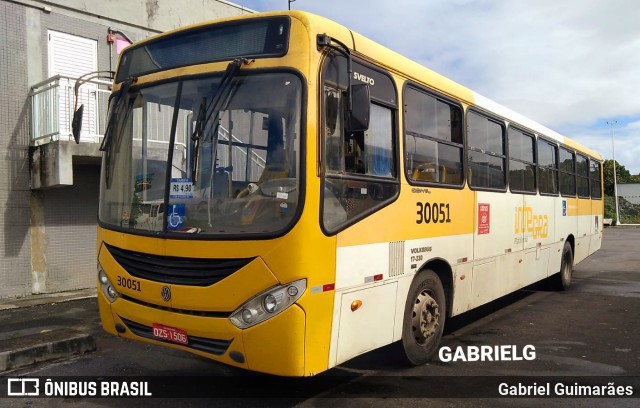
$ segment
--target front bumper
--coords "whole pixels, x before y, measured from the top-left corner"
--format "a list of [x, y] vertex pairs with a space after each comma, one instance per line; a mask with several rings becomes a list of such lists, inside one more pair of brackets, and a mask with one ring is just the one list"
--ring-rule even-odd
[[[113, 335], [190, 352], [223, 363], [247, 369], [271, 374], [287, 376], [304, 376], [305, 352], [304, 348], [305, 324], [305, 313], [296, 303], [273, 318], [245, 330], [241, 330], [234, 326], [228, 318], [197, 316], [143, 304], [120, 297], [111, 304], [102, 292], [98, 290], [98, 302], [103, 329]], [[155, 338], [151, 329], [154, 323], [181, 329], [187, 332], [189, 340], [187, 346]]]

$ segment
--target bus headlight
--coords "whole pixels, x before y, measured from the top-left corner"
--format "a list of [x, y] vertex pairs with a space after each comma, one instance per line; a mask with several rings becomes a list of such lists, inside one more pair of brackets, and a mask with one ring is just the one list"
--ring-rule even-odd
[[277, 307], [277, 299], [271, 294], [269, 294], [264, 297], [263, 305], [265, 310], [269, 313], [273, 313], [276, 311]]
[[306, 288], [306, 278], [286, 284], [274, 287], [260, 294], [243, 304], [231, 314], [230, 320], [237, 328], [244, 329], [253, 326], [274, 316], [280, 313], [297, 301], [304, 292]]
[[111, 282], [109, 280], [106, 274], [100, 264], [98, 264], [98, 277], [99, 283], [103, 292], [110, 302], [114, 302], [117, 298], [119, 294], [115, 289]]

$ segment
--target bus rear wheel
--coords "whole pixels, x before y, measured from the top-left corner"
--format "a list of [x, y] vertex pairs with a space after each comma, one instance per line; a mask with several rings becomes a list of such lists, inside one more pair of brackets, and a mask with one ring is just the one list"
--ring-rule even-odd
[[554, 287], [558, 290], [568, 290], [571, 284], [573, 268], [573, 251], [570, 242], [565, 242], [562, 254], [560, 272], [553, 277], [554, 281], [553, 282]]
[[411, 364], [418, 365], [423, 364], [432, 359], [435, 354], [443, 332], [446, 313], [446, 300], [441, 280], [436, 273], [430, 270], [426, 270], [416, 275], [411, 285], [406, 302], [403, 326], [402, 341], [405, 355]]

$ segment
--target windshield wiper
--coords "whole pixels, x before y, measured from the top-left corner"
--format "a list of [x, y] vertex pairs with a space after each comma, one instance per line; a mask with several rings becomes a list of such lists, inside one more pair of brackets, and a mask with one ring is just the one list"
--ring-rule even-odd
[[[211, 101], [208, 104], [205, 96], [200, 105], [199, 112], [191, 138], [195, 142], [194, 149], [194, 154], [193, 167], [191, 170], [193, 184], [197, 182], [197, 172], [200, 147], [201, 141], [205, 136], [205, 129], [207, 124], [213, 119], [212, 130], [210, 133], [216, 146], [220, 111], [225, 107], [231, 94], [233, 87], [231, 86], [240, 69], [243, 64], [247, 64], [248, 60], [241, 58], [237, 58], [229, 63]], [[214, 163], [217, 152], [214, 150], [212, 159]]]
[[[116, 125], [119, 121], [118, 119], [122, 112], [123, 107], [127, 105], [124, 101], [129, 99], [129, 95], [128, 95], [131, 85], [138, 79], [134, 77], [129, 77], [122, 84], [117, 99], [114, 103], [113, 107], [110, 111], [104, 137], [99, 150], [105, 152], [105, 183], [107, 188], [110, 188], [111, 182], [111, 162], [113, 159], [111, 155], [111, 146], [114, 132], [116, 134]], [[126, 121], [127, 115], [122, 120], [123, 126]], [[122, 131], [122, 128], [117, 130], [118, 133]]]
[[248, 60], [242, 58], [238, 58], [229, 63], [219, 85], [218, 86], [214, 94], [214, 98], [210, 101], [209, 105], [204, 108], [206, 104], [206, 98], [203, 98], [194, 131], [192, 135], [192, 140], [196, 141], [202, 137], [204, 132], [204, 128], [211, 118], [216, 118], [230, 94], [232, 87], [230, 86], [234, 77], [237, 75], [242, 64], [248, 63]]
[[114, 105], [110, 112], [103, 140], [99, 149], [101, 151], [106, 151], [110, 145], [114, 131], [115, 124], [119, 115], [120, 111], [124, 105], [123, 101], [128, 99], [128, 93], [132, 84], [138, 79], [135, 77], [128, 77], [122, 84], [118, 95]]

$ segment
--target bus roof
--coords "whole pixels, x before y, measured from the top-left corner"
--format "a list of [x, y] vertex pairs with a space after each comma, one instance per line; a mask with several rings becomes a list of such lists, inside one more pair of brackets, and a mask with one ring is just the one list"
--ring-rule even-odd
[[558, 133], [539, 123], [471, 90], [460, 84], [370, 39], [355, 32], [340, 24], [321, 16], [298, 10], [287, 11], [265, 12], [248, 14], [194, 24], [150, 37], [134, 45], [145, 43], [164, 36], [224, 21], [244, 20], [250, 18], [287, 15], [300, 21], [310, 32], [313, 40], [316, 34], [326, 34], [350, 46], [354, 51], [355, 55], [376, 64], [397, 75], [424, 85], [441, 93], [459, 100], [469, 105], [477, 107], [504, 118], [508, 122], [513, 123], [530, 130], [542, 136], [556, 141], [600, 161], [604, 160], [601, 154], [569, 138]]
[[352, 45], [357, 55], [376, 63], [396, 74], [428, 86], [442, 93], [497, 115], [508, 121], [526, 128], [542, 136], [556, 141], [602, 162], [601, 154], [551, 129], [490, 99], [469, 89], [458, 83], [363, 36], [339, 24], [320, 16], [305, 12], [295, 11], [291, 15], [308, 22], [309, 26], [317, 33], [326, 33], [348, 44]]

